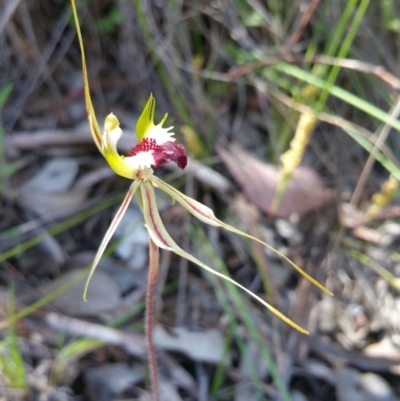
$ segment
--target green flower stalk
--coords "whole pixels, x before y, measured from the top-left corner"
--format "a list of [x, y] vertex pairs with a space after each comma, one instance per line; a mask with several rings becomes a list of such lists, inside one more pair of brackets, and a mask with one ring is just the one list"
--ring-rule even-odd
[[136, 125], [137, 144], [133, 146], [126, 156], [120, 155], [117, 150], [117, 143], [123, 133], [120, 127], [117, 117], [113, 114], [108, 115], [105, 120], [103, 133], [101, 133], [97, 122], [90, 95], [83, 42], [74, 0], [71, 0], [78, 36], [81, 51], [85, 100], [90, 129], [94, 140], [99, 150], [115, 173], [133, 181], [124, 200], [105, 235], [96, 255], [85, 287], [84, 298], [86, 299], [87, 289], [91, 278], [111, 238], [124, 215], [133, 196], [137, 193], [142, 210], [145, 223], [150, 239], [160, 248], [170, 251], [196, 264], [211, 273], [239, 287], [292, 327], [303, 333], [309, 333], [260, 297], [231, 278], [215, 270], [178, 246], [168, 233], [162, 221], [157, 205], [154, 189], [157, 188], [163, 191], [189, 211], [194, 216], [206, 224], [219, 227], [259, 242], [279, 255], [294, 267], [299, 273], [324, 292], [331, 294], [328, 290], [281, 253], [266, 243], [223, 222], [216, 218], [212, 210], [195, 200], [183, 194], [173, 187], [154, 175], [154, 168], [168, 162], [174, 162], [182, 169], [186, 167], [187, 159], [184, 147], [176, 142], [172, 131], [173, 127], [164, 128], [163, 125], [167, 117], [166, 113], [159, 124], [154, 125], [155, 100], [151, 94]]

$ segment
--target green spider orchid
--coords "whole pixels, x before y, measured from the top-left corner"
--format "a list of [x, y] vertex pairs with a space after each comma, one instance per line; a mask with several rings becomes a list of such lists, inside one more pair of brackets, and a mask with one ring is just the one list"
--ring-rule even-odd
[[171, 127], [163, 128], [167, 113], [158, 125], [154, 125], [155, 100], [151, 94], [136, 125], [136, 132], [138, 143], [129, 151], [127, 156], [118, 155], [117, 142], [123, 134], [116, 116], [112, 114], [106, 116], [103, 133], [100, 132], [90, 96], [84, 49], [75, 5], [72, 1], [74, 15], [82, 57], [85, 100], [90, 128], [94, 141], [111, 168], [118, 174], [133, 181], [124, 200], [106, 233], [93, 262], [86, 285], [84, 295], [85, 300], [89, 282], [111, 238], [124, 215], [133, 196], [137, 193], [139, 198], [146, 227], [152, 240], [158, 247], [175, 253], [196, 264], [211, 273], [237, 286], [246, 292], [287, 323], [301, 332], [308, 333], [302, 328], [261, 298], [229, 277], [213, 269], [179, 247], [168, 233], [162, 221], [158, 210], [154, 188], [158, 188], [166, 193], [175, 201], [179, 203], [193, 215], [206, 224], [219, 227], [259, 242], [279, 255], [289, 263], [312, 283], [326, 293], [330, 292], [285, 256], [266, 243], [227, 224], [216, 218], [212, 210], [195, 200], [183, 194], [173, 187], [154, 175], [153, 169], [167, 162], [175, 162], [181, 169], [185, 168], [187, 161], [184, 147], [176, 142]]

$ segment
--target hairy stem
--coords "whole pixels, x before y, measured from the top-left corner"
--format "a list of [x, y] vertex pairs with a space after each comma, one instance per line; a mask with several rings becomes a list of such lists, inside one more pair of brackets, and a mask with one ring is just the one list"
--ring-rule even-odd
[[147, 291], [146, 313], [145, 318], [145, 327], [149, 358], [149, 367], [152, 391], [153, 393], [153, 399], [156, 401], [160, 401], [158, 383], [158, 372], [156, 355], [153, 340], [154, 303], [154, 294], [157, 281], [159, 265], [159, 249], [149, 236], [149, 267]]

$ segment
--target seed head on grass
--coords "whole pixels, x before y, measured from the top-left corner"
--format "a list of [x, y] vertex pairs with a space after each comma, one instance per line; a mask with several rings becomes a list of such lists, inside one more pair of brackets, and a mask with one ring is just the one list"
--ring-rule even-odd
[[374, 217], [382, 208], [386, 206], [392, 201], [396, 194], [399, 186], [398, 180], [391, 174], [389, 177], [381, 186], [380, 192], [376, 193], [372, 196], [372, 203], [369, 208], [367, 212], [368, 219]]
[[294, 171], [300, 164], [303, 158], [306, 149], [309, 143], [318, 119], [314, 114], [306, 113], [300, 114], [300, 116], [294, 136], [290, 144], [290, 148], [280, 156], [281, 163], [279, 183], [271, 206], [271, 211], [275, 211], [278, 209], [287, 186], [290, 179]]
[[313, 114], [309, 114], [305, 113], [300, 116], [294, 136], [290, 144], [290, 149], [281, 155], [281, 164], [282, 162], [281, 172], [283, 176], [290, 176], [295, 168], [299, 166], [303, 158], [304, 153], [309, 143], [315, 127], [317, 120], [316, 116]]

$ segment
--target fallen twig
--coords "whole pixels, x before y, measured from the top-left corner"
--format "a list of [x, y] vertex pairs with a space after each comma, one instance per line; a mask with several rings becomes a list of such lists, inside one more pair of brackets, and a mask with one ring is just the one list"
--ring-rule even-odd
[[50, 312], [45, 316], [44, 320], [48, 326], [56, 330], [72, 335], [83, 336], [102, 341], [107, 344], [117, 345], [122, 347], [130, 354], [141, 358], [146, 356], [147, 352], [144, 337], [139, 335], [120, 331], [112, 328], [78, 319], [65, 316], [54, 312]]

